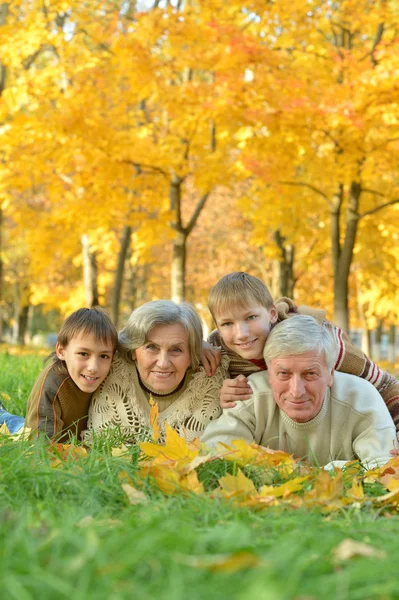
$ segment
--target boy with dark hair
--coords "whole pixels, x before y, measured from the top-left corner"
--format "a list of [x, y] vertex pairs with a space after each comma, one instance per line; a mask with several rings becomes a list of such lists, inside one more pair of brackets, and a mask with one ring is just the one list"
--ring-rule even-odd
[[[39, 374], [28, 399], [25, 425], [32, 430], [44, 432], [48, 437], [64, 442], [72, 432], [79, 439], [82, 432], [86, 428], [89, 405], [92, 395], [108, 375], [113, 355], [117, 347], [118, 335], [115, 327], [106, 313], [99, 307], [93, 308], [82, 308], [71, 314], [64, 322], [58, 335], [55, 351], [48, 357], [53, 361]], [[0, 419], [11, 427], [16, 417], [7, 413], [2, 413]], [[12, 433], [18, 431], [14, 425]], [[23, 427], [23, 420], [19, 425]]]
[[263, 358], [263, 349], [270, 330], [280, 322], [296, 314], [304, 314], [312, 316], [331, 332], [337, 343], [339, 351], [335, 370], [358, 376], [373, 384], [383, 398], [398, 429], [399, 429], [399, 382], [391, 375], [383, 371], [352, 343], [348, 335], [326, 319], [324, 310], [295, 305], [293, 301], [283, 297], [274, 304], [269, 290], [261, 280], [244, 272], [233, 272], [222, 278], [211, 290], [208, 302], [209, 309], [218, 328], [210, 336], [209, 341], [227, 353], [230, 359], [229, 373], [234, 379], [225, 380], [221, 392], [221, 408], [233, 408], [238, 400], [248, 400], [251, 396], [252, 391], [246, 380], [246, 376], [267, 368]]

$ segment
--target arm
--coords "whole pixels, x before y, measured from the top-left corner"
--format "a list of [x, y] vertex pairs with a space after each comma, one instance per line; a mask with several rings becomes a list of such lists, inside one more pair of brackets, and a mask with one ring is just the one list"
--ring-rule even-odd
[[222, 409], [235, 408], [237, 400], [238, 401], [248, 400], [251, 396], [252, 390], [247, 382], [247, 378], [243, 375], [239, 375], [234, 379], [228, 379], [224, 380], [220, 393], [220, 405]]
[[203, 340], [202, 344], [201, 361], [207, 375], [212, 376], [215, 374], [216, 370], [219, 365], [221, 361], [221, 347], [213, 346], [208, 341]]
[[355, 375], [364, 379], [372, 384], [382, 397], [388, 409], [395, 424], [397, 430], [399, 430], [399, 381], [392, 375], [382, 370], [372, 361], [358, 348], [353, 344], [347, 334], [330, 322], [325, 320], [323, 324], [333, 335], [339, 347], [339, 354], [335, 369], [342, 372]]
[[393, 423], [387, 425], [385, 420], [385, 427], [378, 428], [372, 425], [355, 439], [353, 443], [353, 448], [355, 453], [367, 468], [373, 468], [377, 466], [381, 466], [388, 462], [391, 458], [390, 452], [393, 448], [397, 448], [396, 433], [395, 428]]
[[64, 425], [61, 415], [61, 408], [58, 396], [58, 392], [60, 385], [51, 368], [40, 375], [38, 379], [35, 383], [28, 400], [26, 424], [30, 429], [43, 432], [51, 438], [62, 432]]
[[249, 406], [245, 406], [241, 405], [235, 409], [224, 411], [222, 415], [215, 421], [210, 423], [206, 428], [201, 437], [201, 442], [211, 447], [215, 447], [219, 441], [229, 445], [233, 440], [244, 439], [247, 443], [251, 443], [255, 441], [255, 435], [256, 423], [253, 408], [253, 403]]

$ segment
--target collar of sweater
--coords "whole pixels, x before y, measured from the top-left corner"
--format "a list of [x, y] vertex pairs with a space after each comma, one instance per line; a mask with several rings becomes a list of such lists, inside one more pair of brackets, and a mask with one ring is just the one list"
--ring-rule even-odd
[[308, 431], [317, 428], [324, 419], [327, 413], [329, 405], [330, 393], [330, 388], [327, 388], [323, 401], [321, 409], [317, 415], [312, 419], [306, 422], [301, 423], [293, 420], [282, 410], [280, 409], [281, 420], [288, 426], [294, 429], [304, 431]]
[[136, 365], [137, 374], [140, 385], [144, 392], [146, 392], [158, 398], [167, 398], [171, 396], [180, 390], [184, 387], [185, 380], [187, 375], [185, 374], [181, 382], [166, 392], [160, 392], [156, 390], [146, 383], [143, 382], [138, 371]]

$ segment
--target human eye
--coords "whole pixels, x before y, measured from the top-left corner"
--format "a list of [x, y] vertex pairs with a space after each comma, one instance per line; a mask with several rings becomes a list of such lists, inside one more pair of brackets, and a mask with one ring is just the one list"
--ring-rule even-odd
[[175, 348], [171, 348], [171, 352], [174, 353], [179, 354], [183, 352], [183, 349], [179, 347], [173, 347]]
[[256, 320], [254, 319], [258, 318], [258, 315], [254, 314], [251, 314], [253, 315], [249, 315], [247, 318], [247, 321]]
[[317, 378], [318, 376], [318, 375], [317, 371], [308, 371], [305, 376], [309, 380], [313, 380]]
[[289, 372], [285, 370], [279, 370], [278, 373], [277, 373], [280, 379], [287, 379], [289, 376]]
[[77, 354], [81, 356], [86, 357], [89, 355], [87, 352], [83, 351], [79, 351]]
[[230, 321], [228, 321], [223, 323], [222, 322], [221, 327], [228, 327], [232, 325], [232, 322]]
[[101, 354], [101, 358], [105, 360], [107, 360], [111, 358], [112, 357], [108, 354]]
[[152, 343], [147, 343], [145, 347], [147, 350], [154, 351], [158, 348], [157, 347], [156, 345]]

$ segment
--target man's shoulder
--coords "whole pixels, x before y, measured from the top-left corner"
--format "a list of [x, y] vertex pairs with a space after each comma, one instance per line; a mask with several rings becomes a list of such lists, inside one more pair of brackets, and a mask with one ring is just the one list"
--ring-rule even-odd
[[361, 412], [366, 411], [372, 406], [384, 406], [383, 400], [379, 393], [372, 384], [358, 376], [335, 371], [333, 382], [331, 389], [331, 398], [339, 403], [348, 405], [348, 406]]
[[335, 371], [333, 380], [332, 391], [342, 394], [346, 394], [348, 390], [353, 391], [357, 391], [365, 393], [370, 392], [379, 396], [379, 394], [371, 383], [360, 377], [356, 375], [346, 373], [338, 371]]
[[272, 393], [271, 387], [269, 383], [269, 373], [266, 369], [266, 371], [260, 371], [253, 374], [248, 377], [248, 382], [252, 389], [255, 394], [259, 394], [263, 393], [265, 394]]

